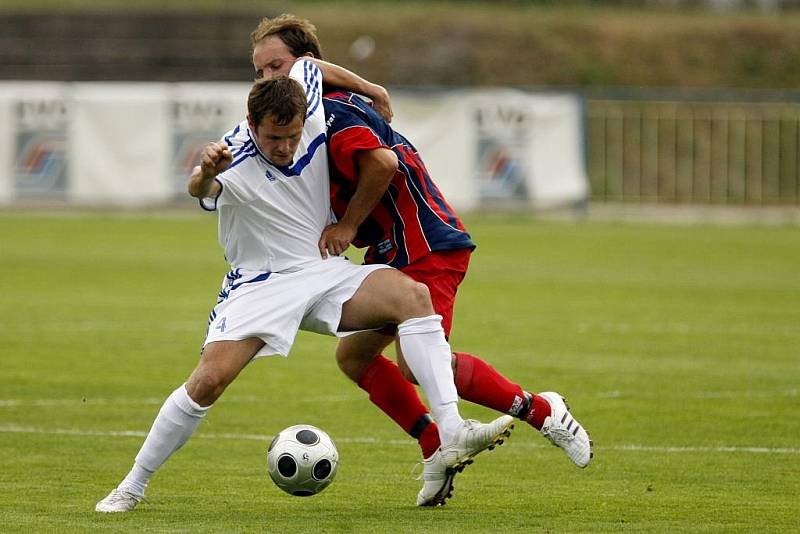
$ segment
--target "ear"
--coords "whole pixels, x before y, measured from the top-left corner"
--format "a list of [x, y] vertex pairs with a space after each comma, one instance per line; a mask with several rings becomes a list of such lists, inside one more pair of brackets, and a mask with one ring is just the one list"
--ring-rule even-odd
[[247, 117], [247, 119], [248, 125], [251, 131], [255, 134], [258, 132], [256, 132], [257, 128], [257, 125], [255, 125], [250, 114], [248, 112]]
[[312, 52], [307, 52], [301, 57], [307, 57], [311, 58], [316, 59], [316, 58]]

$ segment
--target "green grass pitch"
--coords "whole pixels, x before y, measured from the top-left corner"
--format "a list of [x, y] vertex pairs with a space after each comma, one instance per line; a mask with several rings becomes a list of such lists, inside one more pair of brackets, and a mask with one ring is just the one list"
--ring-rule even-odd
[[[417, 509], [413, 503], [420, 484], [411, 475], [419, 449], [336, 370], [333, 338], [301, 334], [289, 359], [269, 358], [250, 365], [217, 403], [192, 440], [169, 461], [150, 483], [147, 503], [128, 515], [96, 515], [94, 505], [125, 475], [161, 402], [192, 370], [225, 266], [216, 242], [216, 217], [188, 214], [39, 214], [0, 213], [0, 530], [7, 532], [641, 532], [787, 532], [800, 526], [800, 232], [797, 227], [729, 226], [540, 221], [519, 216], [471, 216], [466, 221], [479, 245], [457, 307], [452, 347], [478, 354], [525, 388], [563, 392], [595, 441], [595, 460], [581, 471], [527, 426], [519, 423], [509, 443], [482, 456], [456, 480], [454, 498], [442, 509]], [[301, 421], [327, 429], [338, 446], [342, 460], [336, 482], [318, 497], [292, 498], [274, 487], [265, 471], [265, 450], [271, 434]], [[465, 416], [488, 420], [494, 412], [462, 402]]]

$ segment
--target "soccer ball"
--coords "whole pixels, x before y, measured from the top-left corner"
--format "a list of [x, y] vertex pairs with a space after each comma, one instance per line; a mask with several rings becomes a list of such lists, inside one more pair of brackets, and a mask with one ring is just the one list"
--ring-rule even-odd
[[333, 480], [338, 470], [338, 452], [331, 438], [323, 431], [311, 425], [302, 424], [292, 426], [283, 430], [272, 440], [267, 453], [268, 472], [274, 483], [285, 492], [295, 496], [309, 496], [322, 492]]

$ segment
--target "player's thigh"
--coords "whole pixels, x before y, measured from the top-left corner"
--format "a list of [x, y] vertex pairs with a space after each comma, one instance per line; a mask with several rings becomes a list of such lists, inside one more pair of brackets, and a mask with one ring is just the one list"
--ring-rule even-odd
[[350, 299], [343, 304], [339, 330], [356, 330], [377, 328], [390, 323], [400, 323], [410, 318], [430, 315], [434, 313], [427, 287], [394, 269], [381, 269], [371, 273], [362, 283]]

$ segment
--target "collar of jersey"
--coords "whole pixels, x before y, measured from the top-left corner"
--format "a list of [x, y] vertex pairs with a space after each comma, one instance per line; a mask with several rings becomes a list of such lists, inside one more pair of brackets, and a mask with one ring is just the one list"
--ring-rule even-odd
[[247, 130], [247, 134], [249, 139], [252, 143], [257, 153], [264, 162], [270, 165], [279, 171], [286, 176], [292, 176], [297, 175], [292, 166], [284, 166], [278, 165], [274, 163], [263, 153], [254, 136], [248, 124]]

